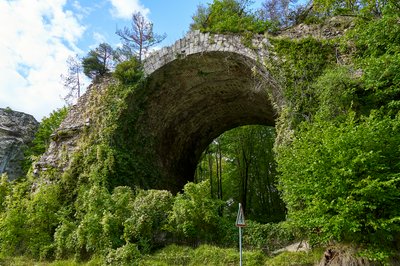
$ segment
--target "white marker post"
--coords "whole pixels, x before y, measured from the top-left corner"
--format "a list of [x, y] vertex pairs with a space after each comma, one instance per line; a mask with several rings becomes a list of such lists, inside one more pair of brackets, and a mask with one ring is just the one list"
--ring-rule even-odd
[[243, 210], [241, 204], [242, 203], [239, 203], [239, 207], [236, 221], [235, 225], [239, 228], [239, 240], [240, 258], [240, 266], [242, 266], [242, 233], [241, 228], [246, 226], [244, 216]]

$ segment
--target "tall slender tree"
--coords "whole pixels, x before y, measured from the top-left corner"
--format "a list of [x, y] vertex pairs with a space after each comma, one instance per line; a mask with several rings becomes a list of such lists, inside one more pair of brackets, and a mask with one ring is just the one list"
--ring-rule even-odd
[[121, 39], [123, 43], [123, 46], [119, 53], [129, 57], [136, 56], [140, 63], [146, 54], [147, 54], [150, 48], [160, 43], [166, 38], [166, 34], [161, 35], [154, 33], [153, 28], [153, 24], [144, 17], [140, 12], [137, 12], [132, 14], [131, 24], [130, 27], [124, 27], [123, 29], [119, 29], [115, 32]]
[[83, 68], [81, 63], [81, 59], [76, 55], [75, 57], [69, 56], [66, 62], [68, 67], [66, 75], [62, 74], [60, 75], [63, 86], [67, 90], [67, 94], [63, 98], [68, 105], [71, 105], [75, 99], [79, 98], [81, 94], [81, 90], [83, 86], [82, 79], [81, 77]]

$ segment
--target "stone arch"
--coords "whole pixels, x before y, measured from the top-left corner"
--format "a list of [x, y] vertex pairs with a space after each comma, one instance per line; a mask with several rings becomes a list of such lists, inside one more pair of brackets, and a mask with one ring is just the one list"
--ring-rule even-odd
[[[280, 106], [280, 89], [263, 65], [268, 56], [269, 41], [262, 36], [256, 36], [251, 40], [235, 35], [218, 35], [204, 34], [197, 31], [191, 33], [171, 46], [157, 51], [145, 60], [144, 67], [146, 78], [145, 84], [133, 92], [127, 99], [126, 115], [130, 112], [135, 114], [132, 120], [124, 120], [125, 115], [121, 113], [118, 123], [121, 134], [116, 138], [126, 150], [132, 151], [132, 158], [137, 158], [130, 170], [150, 184], [141, 184], [145, 187], [150, 187], [178, 192], [189, 181], [193, 180], [194, 172], [201, 154], [211, 141], [227, 130], [243, 125], [256, 124], [274, 126], [277, 113], [275, 106]], [[83, 129], [91, 127], [90, 107], [91, 91], [79, 99], [78, 104], [73, 107], [54, 135], [50, 147], [35, 166], [35, 173], [38, 174], [49, 167], [55, 167], [63, 171], [68, 168], [68, 163], [62, 160], [62, 150], [72, 154], [76, 149]], [[99, 84], [99, 91], [107, 90], [107, 83]]]
[[148, 82], [145, 88], [149, 93], [145, 111], [139, 121], [155, 140], [154, 146], [156, 167], [160, 170], [162, 181], [158, 186], [174, 191], [181, 189], [185, 183], [193, 180], [195, 168], [202, 153], [211, 141], [227, 130], [244, 125], [257, 124], [273, 126], [277, 115], [271, 96], [279, 93], [278, 87], [263, 66], [263, 61], [268, 52], [268, 41], [261, 37], [256, 38], [251, 41], [252, 45], [247, 46], [243, 44], [243, 40], [238, 36], [212, 35], [194, 32], [173, 45], [158, 52], [148, 59], [145, 64], [145, 72], [148, 77]]

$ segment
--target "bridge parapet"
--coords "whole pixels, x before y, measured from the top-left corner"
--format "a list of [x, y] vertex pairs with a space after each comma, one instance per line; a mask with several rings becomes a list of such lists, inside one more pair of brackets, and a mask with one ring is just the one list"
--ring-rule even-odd
[[172, 45], [161, 49], [154, 52], [147, 57], [144, 62], [144, 71], [146, 75], [149, 75], [158, 69], [174, 60], [180, 59], [193, 54], [209, 52], [230, 52], [239, 54], [257, 61], [268, 55], [268, 48], [270, 44], [267, 38], [262, 35], [258, 35], [252, 36], [252, 39], [246, 39], [245, 37], [237, 35], [232, 35], [202, 33], [197, 30], [188, 33], [184, 38], [178, 40]]

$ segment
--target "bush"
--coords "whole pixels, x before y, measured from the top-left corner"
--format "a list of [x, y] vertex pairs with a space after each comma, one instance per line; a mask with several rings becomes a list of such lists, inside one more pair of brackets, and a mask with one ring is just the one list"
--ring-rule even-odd
[[379, 242], [381, 249], [392, 245], [400, 233], [399, 218], [400, 190], [400, 164], [396, 163], [400, 155], [400, 136], [398, 132], [400, 125], [399, 117], [394, 119], [374, 113], [358, 122], [351, 114], [344, 123], [339, 123], [317, 120], [313, 124], [303, 123], [292, 144], [279, 150], [278, 163], [278, 169], [281, 173], [280, 185], [288, 210], [288, 220], [305, 233], [310, 235], [313, 243], [322, 243], [334, 240], [371, 245]]
[[291, 243], [294, 239], [294, 235], [286, 224], [285, 222], [279, 223], [261, 224], [256, 222], [250, 221], [246, 221], [247, 225], [244, 229], [243, 238], [243, 242], [245, 246], [248, 246], [253, 248], [260, 249], [269, 253], [273, 251], [283, 247]]
[[113, 75], [116, 78], [123, 84], [127, 85], [136, 83], [142, 76], [141, 66], [139, 62], [136, 58], [132, 57], [130, 60], [119, 63], [116, 67]]
[[169, 191], [159, 190], [140, 190], [133, 203], [131, 206], [132, 215], [124, 221], [124, 239], [128, 242], [137, 242], [142, 251], [149, 251], [155, 244], [160, 244], [165, 241], [163, 238], [163, 229], [167, 222], [167, 214], [171, 211], [173, 199], [172, 195]]
[[219, 215], [219, 209], [223, 206], [224, 202], [210, 197], [208, 181], [204, 181], [198, 184], [192, 183], [187, 183], [184, 187], [184, 193], [177, 195], [168, 219], [168, 230], [173, 233], [178, 237], [182, 237], [190, 242], [208, 242], [217, 241], [223, 233], [218, 231], [221, 218]]
[[115, 250], [111, 250], [108, 254], [105, 261], [105, 265], [125, 266], [128, 265], [137, 265], [140, 257], [140, 253], [136, 244], [128, 243], [127, 244]]

